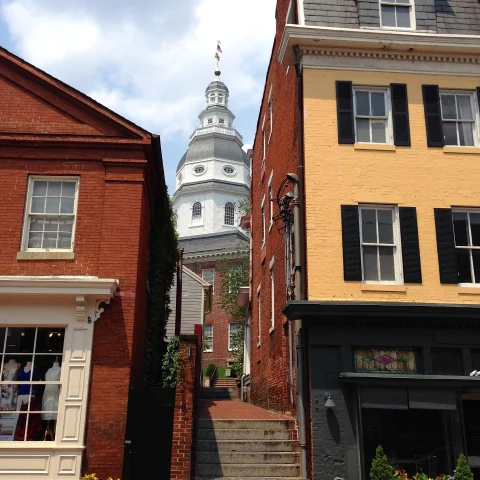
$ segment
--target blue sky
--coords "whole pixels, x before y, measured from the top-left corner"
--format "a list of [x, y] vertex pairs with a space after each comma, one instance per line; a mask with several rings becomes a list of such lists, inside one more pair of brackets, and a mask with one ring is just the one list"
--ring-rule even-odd
[[236, 116], [235, 124], [247, 144], [252, 144], [265, 77], [274, 37], [275, 0], [93, 0], [0, 0], [0, 45], [88, 95], [148, 130], [161, 135], [165, 173], [170, 192], [173, 192], [176, 164], [188, 146], [188, 138], [198, 123], [197, 117], [204, 105], [204, 90], [213, 77], [216, 40], [222, 41], [222, 79], [230, 89], [230, 107]]

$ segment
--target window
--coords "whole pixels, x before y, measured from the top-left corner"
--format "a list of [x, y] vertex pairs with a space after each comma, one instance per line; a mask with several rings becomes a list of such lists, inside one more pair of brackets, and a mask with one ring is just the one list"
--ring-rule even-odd
[[361, 143], [369, 143], [392, 144], [392, 137], [390, 123], [388, 89], [374, 89], [354, 88], [354, 95], [355, 119], [356, 142]]
[[235, 220], [235, 208], [233, 203], [229, 202], [228, 201], [225, 205], [224, 210], [224, 223], [225, 225], [234, 226]]
[[72, 178], [30, 177], [27, 197], [26, 216], [25, 220], [23, 249], [28, 251], [53, 250], [61, 251], [73, 249], [76, 214], [78, 198], [78, 178]]
[[219, 104], [223, 104], [224, 102], [224, 96], [222, 94], [218, 94], [218, 98], [217, 100]]
[[214, 292], [214, 283], [215, 269], [213, 268], [209, 268], [211, 269], [202, 269], [202, 277], [204, 280], [212, 285], [212, 295]]
[[272, 258], [270, 265], [270, 274], [271, 306], [271, 323], [270, 332], [273, 331], [274, 327], [275, 311], [275, 294], [274, 273], [274, 258]]
[[257, 289], [257, 298], [258, 318], [258, 336], [257, 347], [260, 347], [261, 343], [261, 294], [261, 285], [259, 285]]
[[262, 127], [262, 145], [263, 151], [262, 166], [262, 168], [266, 159], [266, 144], [265, 125], [266, 117], [264, 116]]
[[273, 172], [272, 170], [268, 183], [268, 189], [269, 205], [270, 213], [269, 211], [270, 217], [270, 223], [269, 228], [270, 230], [273, 224], [273, 207], [274, 203], [273, 196], [272, 184], [273, 178]]
[[210, 324], [208, 325], [204, 325], [204, 352], [213, 352], [213, 326], [214, 325]]
[[210, 104], [215, 104], [215, 94], [210, 94], [209, 101]]
[[380, 0], [381, 18], [381, 26], [388, 28], [399, 28], [408, 29], [415, 28], [415, 22], [413, 0]]
[[224, 166], [222, 169], [224, 173], [224, 174], [232, 176], [233, 175], [235, 175], [236, 171], [234, 167], [230, 166]]
[[475, 139], [475, 119], [476, 113], [473, 105], [474, 95], [470, 93], [440, 92], [442, 121], [445, 145], [464, 146], [474, 146], [476, 142]]
[[219, 120], [219, 124], [223, 125], [225, 123], [225, 119], [221, 118]]
[[194, 167], [193, 172], [196, 175], [201, 175], [206, 171], [205, 166], [201, 165], [199, 165]]
[[54, 441], [61, 385], [60, 378], [65, 332], [65, 328], [27, 328], [9, 327], [0, 329], [0, 365], [2, 374], [0, 380], [0, 441]]
[[396, 208], [388, 207], [360, 207], [362, 263], [363, 281], [368, 282], [402, 282], [399, 241], [399, 234], [398, 217]]
[[432, 368], [433, 374], [438, 375], [464, 375], [462, 353], [460, 349], [449, 348], [445, 348], [431, 348]]
[[264, 223], [266, 222], [265, 217], [265, 195], [264, 195], [262, 200], [261, 207], [261, 222], [262, 248], [265, 244], [266, 224]]
[[273, 108], [272, 91], [272, 87], [270, 90], [269, 100], [268, 98], [269, 121], [270, 125], [269, 140], [270, 141], [273, 129]]
[[480, 211], [454, 211], [452, 212], [458, 273], [458, 283], [480, 283]]
[[200, 202], [196, 202], [193, 204], [192, 211], [192, 220], [199, 219], [201, 219], [202, 215], [202, 206]]
[[213, 118], [208, 118], [207, 120], [207, 124], [210, 125], [214, 124], [213, 123]]
[[240, 334], [242, 330], [242, 324], [238, 322], [233, 322], [229, 324], [228, 350], [230, 351], [235, 350], [235, 351], [239, 350], [241, 341]]

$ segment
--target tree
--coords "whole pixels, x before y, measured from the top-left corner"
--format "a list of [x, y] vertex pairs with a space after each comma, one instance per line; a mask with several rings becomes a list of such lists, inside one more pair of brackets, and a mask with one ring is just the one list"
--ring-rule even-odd
[[394, 468], [390, 465], [386, 456], [384, 453], [382, 446], [379, 445], [376, 450], [376, 454], [372, 462], [370, 473], [370, 478], [373, 480], [394, 480]]
[[469, 466], [466, 458], [464, 454], [461, 454], [458, 459], [456, 468], [454, 476], [454, 480], [473, 480], [473, 474]]

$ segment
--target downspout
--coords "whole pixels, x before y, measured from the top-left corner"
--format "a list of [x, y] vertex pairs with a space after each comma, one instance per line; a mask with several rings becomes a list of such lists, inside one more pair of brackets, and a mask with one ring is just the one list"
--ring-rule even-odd
[[[304, 156], [303, 141], [304, 137], [303, 124], [303, 79], [298, 46], [294, 46], [297, 87], [297, 131], [298, 153], [298, 175], [294, 187], [294, 229], [295, 277], [295, 300], [306, 300], [305, 269], [306, 262], [305, 245], [305, 209], [300, 207], [304, 207]], [[295, 339], [297, 358], [296, 364], [297, 402], [297, 419], [299, 431], [301, 479], [307, 480], [307, 452], [306, 429], [305, 400], [305, 379], [306, 373], [305, 350], [305, 338], [303, 320], [298, 318], [295, 322]]]

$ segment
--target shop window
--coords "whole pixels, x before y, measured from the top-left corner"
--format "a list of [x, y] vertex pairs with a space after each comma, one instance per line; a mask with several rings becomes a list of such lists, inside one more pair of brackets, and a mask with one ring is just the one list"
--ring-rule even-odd
[[436, 375], [464, 375], [463, 366], [462, 353], [460, 349], [444, 348], [431, 348], [432, 368], [432, 372]]
[[23, 251], [72, 251], [73, 245], [78, 195], [78, 178], [44, 177], [30, 177], [27, 196], [23, 240]]
[[475, 370], [480, 371], [480, 349], [472, 349], [471, 352], [472, 366], [474, 371]]
[[61, 373], [65, 328], [31, 328], [9, 327], [0, 329], [0, 358], [2, 375], [0, 380], [0, 441], [54, 441], [57, 421], [59, 397], [61, 385]]

